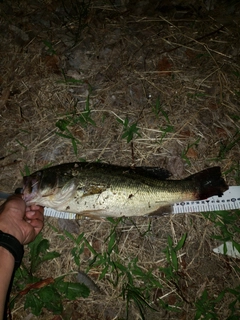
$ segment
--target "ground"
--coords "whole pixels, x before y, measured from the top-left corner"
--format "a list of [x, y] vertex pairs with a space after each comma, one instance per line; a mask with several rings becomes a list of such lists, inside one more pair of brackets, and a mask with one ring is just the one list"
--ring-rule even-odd
[[[11, 192], [21, 185], [22, 176], [45, 166], [75, 161], [98, 161], [121, 165], [156, 166], [170, 170], [174, 179], [180, 179], [211, 166], [220, 165], [228, 185], [239, 185], [240, 95], [240, 40], [239, 36], [240, 8], [238, 1], [133, 1], [29, 0], [12, 2], [3, 0], [0, 5], [1, 60], [0, 95], [0, 190]], [[84, 245], [80, 257], [80, 270], [87, 273], [99, 290], [92, 289], [89, 297], [63, 301], [63, 311], [57, 316], [44, 307], [40, 316], [33, 315], [31, 308], [24, 309], [25, 295], [17, 298], [11, 313], [13, 319], [127, 319], [127, 300], [129, 299], [129, 318], [140, 319], [141, 315], [132, 294], [139, 291], [153, 310], [144, 305], [142, 318], [151, 319], [237, 319], [240, 315], [237, 303], [235, 309], [228, 306], [239, 294], [239, 260], [213, 253], [212, 249], [230, 237], [239, 243], [239, 212], [204, 215], [198, 213], [152, 218], [137, 218], [108, 221], [94, 221], [90, 220], [70, 221], [47, 217], [42, 237], [49, 240], [50, 250], [59, 252], [61, 256], [42, 263], [36, 271], [38, 279], [54, 278], [66, 274], [73, 282], [79, 269], [71, 249], [77, 245], [67, 234], [73, 234], [76, 238], [84, 232]], [[99, 265], [92, 263], [94, 252], [105, 258]], [[185, 244], [179, 251], [173, 249], [186, 234]], [[228, 290], [221, 301], [217, 300], [227, 287], [236, 290], [235, 295]], [[26, 249], [24, 264], [29, 267], [29, 249]], [[178, 258], [178, 266], [174, 269], [174, 251]], [[16, 297], [17, 289], [15, 285], [12, 296]]]

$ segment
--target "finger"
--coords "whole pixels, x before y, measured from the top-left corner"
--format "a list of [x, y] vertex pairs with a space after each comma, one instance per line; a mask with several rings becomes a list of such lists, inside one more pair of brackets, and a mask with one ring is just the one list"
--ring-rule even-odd
[[24, 202], [26, 202], [22, 199], [22, 195], [20, 194], [13, 194], [7, 198], [6, 202], [8, 202], [14, 200], [19, 201], [20, 200]]
[[26, 205], [25, 201], [22, 199], [21, 195], [11, 195], [4, 204], [4, 211], [11, 210], [13, 212], [21, 213], [21, 214], [25, 213]]
[[43, 212], [36, 210], [38, 211], [26, 211], [25, 216], [25, 218], [30, 220], [37, 219], [43, 221], [44, 219], [44, 217]]
[[33, 228], [42, 228], [43, 226], [43, 221], [42, 220], [34, 219], [35, 220], [31, 220], [30, 223]]
[[41, 220], [36, 219], [32, 220], [27, 220], [28, 223], [33, 227], [36, 234], [38, 234], [42, 229], [44, 225], [44, 222]]
[[26, 210], [27, 210], [30, 211], [28, 210], [35, 211], [39, 211], [43, 212], [44, 211], [44, 207], [37, 205], [30, 205], [32, 206], [28, 206]]
[[44, 211], [44, 207], [36, 205], [30, 205], [32, 206], [28, 206], [26, 209], [26, 211], [39, 211], [43, 213]]
[[44, 211], [44, 207], [37, 205], [31, 205], [31, 210], [35, 210]]

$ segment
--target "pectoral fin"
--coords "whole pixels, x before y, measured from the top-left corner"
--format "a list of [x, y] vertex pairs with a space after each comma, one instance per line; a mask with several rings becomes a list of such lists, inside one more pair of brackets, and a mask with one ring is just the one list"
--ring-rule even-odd
[[80, 213], [76, 214], [75, 219], [79, 219], [78, 220], [82, 219], [82, 217], [86, 217], [90, 219], [95, 220], [105, 221], [106, 220], [102, 217], [105, 216], [100, 214], [105, 212], [103, 211], [105, 210], [94, 210], [96, 211], [89, 210], [85, 210]]

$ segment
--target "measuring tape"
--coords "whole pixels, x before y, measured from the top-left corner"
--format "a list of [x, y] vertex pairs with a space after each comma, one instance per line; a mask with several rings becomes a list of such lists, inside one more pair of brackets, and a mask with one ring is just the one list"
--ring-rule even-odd
[[66, 219], [76, 219], [76, 214], [74, 213], [65, 212], [61, 212], [51, 208], [45, 207], [44, 208], [44, 214], [45, 216], [49, 216], [57, 218]]
[[188, 201], [177, 203], [173, 205], [173, 213], [176, 214], [180, 213], [203, 212], [213, 211], [230, 210], [239, 209], [240, 207], [240, 186], [230, 186], [228, 190], [223, 193], [223, 196], [220, 197], [216, 196], [210, 197], [204, 200], [192, 201]]
[[[173, 205], [173, 214], [185, 213], [202, 212], [215, 211], [240, 209], [240, 186], [230, 186], [228, 190], [224, 192], [223, 196], [220, 197], [216, 196], [211, 197], [205, 200], [191, 201], [186, 201], [177, 203]], [[72, 213], [56, 211], [55, 209], [44, 207], [44, 215], [64, 219], [75, 219], [77, 214]]]

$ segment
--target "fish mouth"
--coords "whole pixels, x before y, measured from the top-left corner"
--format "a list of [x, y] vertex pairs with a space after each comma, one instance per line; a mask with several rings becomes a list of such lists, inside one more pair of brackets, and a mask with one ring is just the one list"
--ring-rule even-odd
[[23, 186], [22, 190], [23, 198], [24, 199], [26, 203], [30, 202], [31, 200], [35, 198], [38, 192], [39, 188], [39, 180], [30, 176], [25, 176], [23, 179]]

